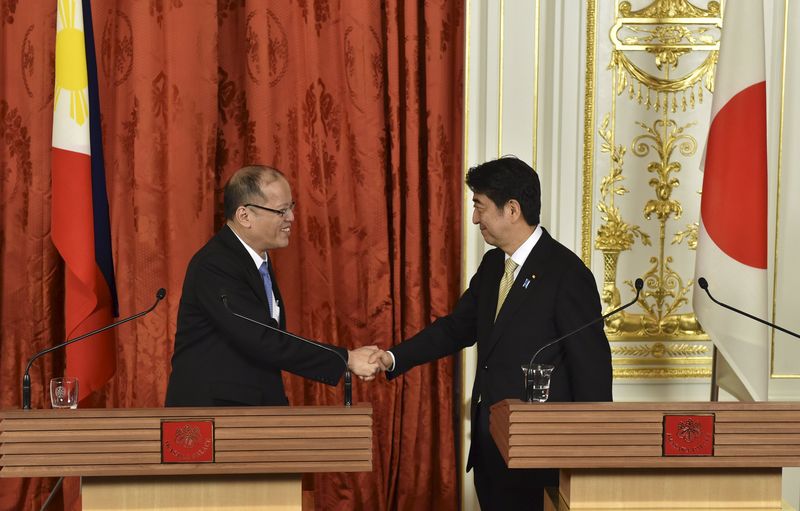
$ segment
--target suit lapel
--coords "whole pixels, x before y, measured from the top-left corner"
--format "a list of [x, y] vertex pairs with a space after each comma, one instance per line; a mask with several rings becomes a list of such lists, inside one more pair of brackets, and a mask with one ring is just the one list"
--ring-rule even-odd
[[[539, 277], [546, 270], [546, 262], [549, 257], [552, 241], [550, 235], [543, 229], [542, 235], [522, 266], [519, 273], [512, 286], [494, 323], [491, 333], [489, 345], [484, 352], [484, 361], [488, 358], [500, 340], [503, 332], [513, 321], [520, 307], [527, 302], [527, 298], [536, 288]], [[500, 276], [495, 287], [495, 304], [498, 292]]]
[[[252, 258], [230, 227], [225, 224], [219, 234], [222, 242], [236, 257], [239, 263], [245, 270], [248, 284], [266, 309], [268, 307], [268, 303], [263, 281], [259, 272], [254, 263]], [[273, 286], [276, 287], [273, 274], [270, 275], [273, 276]]]

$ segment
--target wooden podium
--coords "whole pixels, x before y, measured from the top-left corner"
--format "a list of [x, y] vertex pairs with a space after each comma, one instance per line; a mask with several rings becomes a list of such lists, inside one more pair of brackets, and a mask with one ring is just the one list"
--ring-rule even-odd
[[800, 403], [764, 402], [752, 403], [724, 402], [660, 403], [526, 403], [516, 400], [506, 400], [493, 405], [490, 416], [490, 431], [509, 468], [561, 468], [559, 490], [545, 492], [545, 509], [594, 511], [625, 510], [696, 510], [707, 509], [748, 511], [781, 510], [781, 467], [800, 466]]
[[196, 509], [269, 510], [302, 509], [302, 473], [372, 471], [372, 407], [366, 403], [349, 407], [321, 406], [281, 407], [40, 410], [0, 411], [0, 477], [82, 476], [83, 510], [155, 509], [188, 511]]

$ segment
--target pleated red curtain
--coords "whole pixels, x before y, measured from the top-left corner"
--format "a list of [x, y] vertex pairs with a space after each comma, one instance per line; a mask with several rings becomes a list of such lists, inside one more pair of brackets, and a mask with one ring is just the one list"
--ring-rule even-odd
[[[463, 44], [463, 7], [460, 1], [423, 2], [339, 0], [254, 1], [234, 0], [95, 0], [92, 6], [99, 73], [106, 168], [120, 314], [124, 317], [150, 305], [159, 286], [168, 288], [167, 302], [148, 317], [117, 329], [118, 357], [116, 375], [96, 400], [99, 407], [147, 407], [163, 405], [183, 274], [188, 260], [222, 223], [221, 189], [228, 176], [243, 164], [266, 163], [284, 170], [293, 186], [298, 217], [289, 248], [274, 252], [278, 279], [286, 301], [289, 328], [294, 332], [350, 348], [375, 343], [387, 349], [448, 311], [458, 296], [460, 259]], [[0, 163], [3, 172], [0, 182], [0, 407], [19, 407], [19, 381], [30, 354], [63, 340], [63, 266], [50, 240], [50, 167], [56, 2], [0, 0]], [[318, 475], [314, 479], [316, 509], [456, 509], [458, 501], [452, 359], [416, 369], [394, 382], [354, 383], [354, 400], [371, 402], [374, 409], [374, 472]], [[0, 510], [37, 509], [54, 481], [0, 479]], [[342, 390], [287, 377], [291, 404], [341, 404]], [[39, 360], [32, 370], [34, 408], [46, 406], [43, 382], [62, 372], [62, 354]]]

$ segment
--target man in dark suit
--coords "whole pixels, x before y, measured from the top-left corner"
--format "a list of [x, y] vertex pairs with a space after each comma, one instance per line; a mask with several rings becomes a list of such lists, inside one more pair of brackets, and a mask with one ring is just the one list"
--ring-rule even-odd
[[175, 346], [166, 398], [166, 406], [288, 405], [281, 375], [281, 369], [334, 386], [344, 372], [344, 358], [353, 372], [364, 379], [371, 379], [379, 367], [367, 360], [376, 347], [363, 347], [352, 351], [328, 345], [331, 351], [310, 345], [234, 316], [223, 304], [220, 296], [225, 295], [230, 308], [239, 314], [285, 329], [285, 309], [273, 270], [269, 262], [268, 251], [288, 246], [294, 216], [291, 186], [278, 170], [263, 166], [248, 166], [237, 171], [226, 185], [224, 192], [225, 226], [193, 257], [187, 269], [179, 309]]
[[[486, 253], [476, 273], [451, 314], [439, 319], [416, 335], [385, 352], [377, 352], [370, 358], [381, 361], [388, 378], [393, 378], [416, 366], [454, 353], [477, 342], [478, 351], [471, 406], [472, 440], [466, 469], [475, 468], [474, 481], [481, 508], [485, 510], [541, 510], [543, 505], [543, 487], [558, 485], [557, 470], [536, 470], [508, 469], [489, 433], [489, 410], [494, 403], [509, 398], [520, 399], [523, 395], [522, 364], [527, 364], [534, 353], [548, 342], [600, 316], [601, 304], [593, 275], [575, 254], [552, 238], [540, 225], [540, 186], [535, 170], [517, 158], [505, 157], [470, 169], [465, 182], [473, 192], [473, 223], [478, 225], [486, 242], [496, 248]], [[536, 362], [554, 364], [549, 401], [610, 401], [612, 397], [612, 371], [610, 349], [602, 322], [540, 352]]]

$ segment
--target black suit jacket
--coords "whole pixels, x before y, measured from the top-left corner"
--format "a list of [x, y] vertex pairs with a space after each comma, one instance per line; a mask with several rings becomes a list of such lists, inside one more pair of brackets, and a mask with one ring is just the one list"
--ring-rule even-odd
[[[386, 375], [391, 379], [415, 366], [456, 352], [477, 342], [478, 352], [472, 399], [472, 425], [475, 432], [476, 404], [488, 407], [497, 402], [508, 398], [519, 399], [523, 398], [523, 381], [522, 364], [527, 364], [534, 353], [548, 342], [600, 316], [601, 303], [593, 275], [578, 257], [544, 231], [522, 267], [495, 321], [495, 314], [499, 285], [504, 269], [505, 255], [499, 248], [486, 253], [476, 273], [451, 314], [439, 319], [413, 337], [391, 349], [395, 357], [395, 369]], [[612, 397], [612, 372], [610, 348], [601, 323], [594, 325], [543, 351], [535, 362], [555, 364], [551, 382], [549, 401], [610, 401]], [[468, 467], [472, 467], [473, 451], [471, 447]]]
[[[304, 343], [234, 316], [223, 306], [220, 295], [227, 294], [229, 306], [238, 313], [265, 323], [273, 321], [269, 316], [267, 298], [262, 279], [250, 255], [229, 227], [225, 225], [192, 259], [187, 269], [179, 308], [174, 351], [166, 398], [166, 406], [275, 405], [288, 405], [280, 373], [284, 370], [334, 386], [343, 374], [345, 363], [336, 354]], [[276, 279], [270, 267], [274, 293], [281, 310], [279, 326], [284, 329], [285, 315]], [[346, 360], [348, 352], [341, 348], [333, 348]]]

